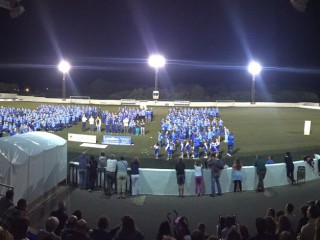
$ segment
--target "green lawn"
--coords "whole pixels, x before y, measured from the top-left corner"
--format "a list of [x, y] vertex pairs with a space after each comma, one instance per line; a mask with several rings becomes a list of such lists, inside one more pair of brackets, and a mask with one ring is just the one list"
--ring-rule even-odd
[[[235, 135], [235, 155], [231, 158], [226, 156], [226, 146], [223, 142], [221, 146], [223, 156], [223, 160], [230, 166], [235, 158], [240, 158], [244, 165], [252, 165], [257, 154], [265, 158], [270, 154], [273, 155], [276, 162], [282, 162], [285, 152], [290, 151], [295, 160], [301, 160], [304, 155], [311, 154], [320, 152], [318, 147], [320, 128], [320, 112], [316, 110], [303, 109], [297, 108], [237, 108], [230, 107], [226, 108], [220, 108], [221, 117], [226, 125]], [[176, 161], [165, 161], [165, 151], [163, 148], [160, 153], [160, 159], [154, 160], [153, 147], [157, 140], [157, 132], [160, 128], [160, 120], [166, 116], [168, 107], [154, 107], [154, 118], [153, 122], [146, 125], [146, 136], [132, 136], [133, 146], [109, 146], [103, 150], [107, 155], [113, 153], [118, 158], [123, 155], [128, 161], [137, 155], [140, 159], [140, 166], [143, 168], [173, 168]], [[78, 142], [68, 142], [68, 161], [76, 161], [81, 152], [85, 150], [89, 155], [99, 156], [101, 149], [87, 148], [80, 147]], [[21, 102], [4, 102], [0, 105], [7, 106], [30, 108], [35, 109], [39, 103]], [[57, 133], [60, 136], [67, 139], [67, 133], [81, 133], [81, 125], [79, 124], [71, 128]], [[304, 120], [312, 120], [311, 135], [307, 136], [303, 136], [304, 124]], [[107, 109], [111, 112], [115, 112], [120, 106], [100, 106], [103, 110]], [[194, 159], [186, 159], [186, 164], [188, 168], [192, 168]], [[101, 142], [104, 133], [99, 134], [86, 132], [86, 134], [97, 134], [97, 142]], [[174, 155], [174, 159], [178, 159], [178, 148]]]

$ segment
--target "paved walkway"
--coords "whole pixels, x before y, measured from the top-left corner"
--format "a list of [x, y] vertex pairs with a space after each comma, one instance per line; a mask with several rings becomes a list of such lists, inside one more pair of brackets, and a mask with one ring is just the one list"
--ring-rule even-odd
[[266, 189], [265, 193], [257, 193], [254, 191], [247, 191], [240, 193], [226, 193], [221, 196], [213, 198], [207, 195], [199, 197], [195, 196], [189, 196], [182, 198], [175, 196], [162, 196], [146, 195], [135, 198], [117, 199], [114, 195], [110, 198], [106, 198], [102, 191], [95, 191], [91, 193], [75, 188], [67, 186], [62, 187], [60, 193], [54, 196], [38, 207], [30, 213], [31, 226], [36, 229], [43, 227], [45, 220], [52, 210], [56, 209], [58, 201], [63, 200], [67, 203], [67, 210], [70, 215], [76, 208], [81, 210], [90, 227], [95, 227], [97, 220], [100, 215], [107, 214], [111, 222], [111, 227], [118, 225], [121, 221], [121, 217], [125, 215], [130, 215], [134, 217], [139, 228], [145, 235], [147, 239], [154, 239], [161, 221], [167, 220], [167, 214], [175, 209], [179, 214], [187, 217], [191, 231], [196, 228], [198, 222], [203, 222], [206, 224], [208, 233], [215, 233], [219, 214], [224, 216], [236, 214], [239, 223], [247, 225], [252, 235], [255, 231], [255, 219], [259, 216], [265, 216], [267, 208], [271, 207], [277, 210], [283, 210], [286, 203], [290, 202], [294, 204], [296, 215], [300, 216], [298, 208], [303, 204], [310, 200], [320, 199], [319, 184], [320, 186], [320, 180], [317, 180], [296, 186], [289, 185], [287, 186]]

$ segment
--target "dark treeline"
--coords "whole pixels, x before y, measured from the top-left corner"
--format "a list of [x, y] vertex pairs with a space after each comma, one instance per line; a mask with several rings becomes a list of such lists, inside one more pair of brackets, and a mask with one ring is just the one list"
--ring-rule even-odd
[[[177, 100], [200, 101], [204, 101], [229, 100], [241, 102], [251, 102], [251, 86], [236, 86], [230, 87], [226, 84], [215, 85], [214, 87], [205, 87], [199, 84], [184, 84], [176, 85], [171, 88], [159, 88], [160, 100]], [[144, 87], [140, 85], [125, 83], [108, 82], [101, 79], [97, 79], [87, 86], [80, 89], [67, 89], [67, 96], [90, 96], [91, 99], [126, 99], [151, 100], [152, 98], [153, 87]], [[262, 89], [257, 86], [256, 89], [256, 102], [319, 102], [319, 98], [320, 92], [315, 89], [302, 88], [301, 86], [279, 87], [276, 88], [270, 85], [268, 89]], [[53, 98], [61, 98], [61, 88], [57, 87], [47, 88], [43, 89], [37, 88], [33, 90], [25, 91], [25, 89], [21, 89], [17, 84], [0, 83], [0, 88], [2, 93], [16, 93], [22, 95], [29, 95]]]

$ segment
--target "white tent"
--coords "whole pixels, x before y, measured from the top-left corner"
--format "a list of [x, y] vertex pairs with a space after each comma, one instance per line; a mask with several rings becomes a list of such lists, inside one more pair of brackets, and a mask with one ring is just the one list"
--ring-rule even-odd
[[[60, 182], [67, 178], [67, 141], [60, 137], [50, 133], [42, 132], [31, 132], [23, 134], [0, 138], [0, 182], [14, 187], [15, 197], [14, 195], [15, 201], [21, 198], [25, 198], [30, 203], [54, 187]], [[6, 189], [1, 188], [0, 190], [2, 195], [5, 193]]]

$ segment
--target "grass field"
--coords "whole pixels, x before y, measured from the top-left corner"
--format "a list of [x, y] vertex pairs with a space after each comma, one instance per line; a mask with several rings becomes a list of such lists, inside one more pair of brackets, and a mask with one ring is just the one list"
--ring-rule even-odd
[[[320, 152], [318, 146], [320, 135], [320, 112], [316, 110], [296, 108], [237, 108], [230, 107], [226, 108], [220, 108], [220, 114], [225, 124], [235, 134], [235, 153], [233, 157], [226, 157], [226, 144], [222, 142], [221, 146], [223, 157], [223, 161], [230, 166], [235, 158], [241, 158], [243, 165], [252, 165], [257, 154], [266, 159], [268, 155], [273, 155], [276, 162], [282, 162], [286, 151], [291, 151], [294, 160], [301, 160], [304, 155]], [[140, 166], [143, 168], [173, 168], [177, 161], [166, 161], [165, 149], [161, 149], [160, 154], [160, 159], [154, 159], [154, 154], [153, 146], [157, 140], [157, 132], [160, 128], [160, 120], [166, 116], [168, 107], [154, 107], [154, 120], [146, 125], [146, 136], [132, 136], [133, 146], [109, 146], [103, 150], [107, 156], [112, 153], [118, 158], [123, 155], [128, 161], [137, 155], [140, 159]], [[90, 155], [99, 156], [101, 149], [88, 148], [80, 147], [78, 142], [68, 142], [68, 161], [77, 161], [79, 156], [82, 151], [86, 151]], [[0, 105], [4, 106], [21, 107], [35, 109], [40, 103], [22, 102], [3, 102]], [[66, 139], [69, 132], [72, 133], [81, 133], [81, 123], [75, 126], [57, 133], [56, 134]], [[312, 122], [311, 129], [311, 133], [308, 137], [303, 134], [305, 120], [309, 120]], [[107, 109], [111, 112], [115, 112], [120, 106], [100, 106], [103, 110]], [[86, 132], [86, 134], [97, 134], [97, 142], [101, 142], [104, 134], [104, 126], [101, 134]], [[193, 168], [194, 159], [185, 159], [187, 168]], [[178, 148], [174, 155], [174, 159], [178, 159]]]

